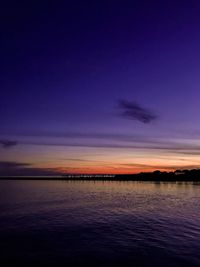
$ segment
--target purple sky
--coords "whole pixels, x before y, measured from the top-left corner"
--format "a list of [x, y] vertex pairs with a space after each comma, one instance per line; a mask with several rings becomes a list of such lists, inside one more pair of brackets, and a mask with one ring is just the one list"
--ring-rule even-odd
[[191, 168], [200, 166], [200, 126], [199, 121], [200, 107], [199, 103], [200, 95], [200, 1], [133, 1], [55, 1], [51, 3], [43, 1], [28, 1], [22, 4], [13, 1], [2, 4], [0, 17], [2, 33], [1, 48], [0, 52], [1, 56], [0, 153], [0, 174], [36, 173], [67, 172], [134, 172], [161, 169]]

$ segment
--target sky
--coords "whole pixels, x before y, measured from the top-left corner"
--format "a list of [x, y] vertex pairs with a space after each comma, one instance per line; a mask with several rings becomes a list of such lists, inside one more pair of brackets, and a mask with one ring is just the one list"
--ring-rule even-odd
[[1, 3], [0, 14], [1, 35], [0, 64], [1, 71], [0, 88], [0, 175], [47, 175], [63, 173], [134, 173], [158, 170], [169, 171], [186, 168], [198, 168], [200, 164], [200, 125], [199, 121], [200, 107], [199, 103], [200, 95], [200, 4], [199, 0], [122, 1], [100, 1], [5, 1]]

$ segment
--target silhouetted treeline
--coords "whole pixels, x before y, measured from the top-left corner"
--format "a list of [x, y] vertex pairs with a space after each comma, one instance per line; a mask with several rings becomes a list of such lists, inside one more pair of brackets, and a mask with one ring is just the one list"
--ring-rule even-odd
[[147, 181], [199, 181], [200, 183], [200, 169], [194, 169], [190, 170], [177, 170], [173, 172], [162, 172], [158, 170], [151, 172], [148, 173], [144, 172], [138, 174], [130, 175], [117, 175], [117, 178], [122, 179], [128, 180]]

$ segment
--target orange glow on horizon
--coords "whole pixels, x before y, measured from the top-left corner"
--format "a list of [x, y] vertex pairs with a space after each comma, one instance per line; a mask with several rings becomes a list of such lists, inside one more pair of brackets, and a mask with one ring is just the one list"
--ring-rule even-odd
[[103, 167], [95, 168], [91, 168], [87, 167], [81, 168], [65, 168], [61, 167], [59, 168], [55, 168], [55, 170], [64, 174], [114, 174], [135, 174], [143, 172], [153, 172], [157, 170], [171, 172], [169, 171], [174, 171], [177, 169], [175, 168], [158, 168], [153, 167], [151, 168], [143, 168], [131, 169], [127, 170], [126, 168], [117, 168], [113, 170], [112, 170], [109, 168], [101, 168]]

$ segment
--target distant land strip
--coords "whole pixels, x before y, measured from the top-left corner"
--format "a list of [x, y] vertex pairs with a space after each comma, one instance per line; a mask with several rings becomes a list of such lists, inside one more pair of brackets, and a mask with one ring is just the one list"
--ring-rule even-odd
[[107, 181], [105, 180], [112, 181], [153, 181], [157, 182], [164, 181], [174, 181], [176, 182], [181, 181], [196, 182], [200, 182], [200, 169], [194, 169], [190, 170], [177, 170], [173, 172], [162, 172], [158, 170], [153, 172], [145, 172], [137, 174], [67, 174], [51, 176], [5, 176], [0, 177], [0, 180], [61, 180], [65, 181], [70, 180], [76, 180], [99, 181]]

